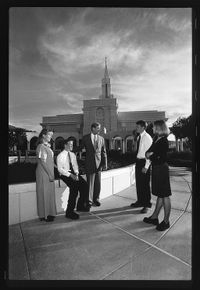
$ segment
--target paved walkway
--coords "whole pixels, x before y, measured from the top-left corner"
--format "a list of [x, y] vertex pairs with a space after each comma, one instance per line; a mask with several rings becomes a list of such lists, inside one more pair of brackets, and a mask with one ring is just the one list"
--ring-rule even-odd
[[[53, 223], [40, 222], [39, 220], [33, 220], [9, 227], [9, 279], [36, 280], [156, 280], [191, 280], [191, 172], [184, 168], [170, 168], [172, 197], [171, 228], [164, 232], [155, 231], [155, 226], [146, 224], [141, 220], [148, 215], [140, 214], [138, 209], [132, 209], [129, 205], [136, 200], [135, 185], [117, 194], [104, 199], [100, 208], [94, 207], [90, 213], [80, 213], [81, 217], [77, 222], [66, 219], [63, 215], [59, 215]], [[153, 197], [153, 205], [157, 199]]]

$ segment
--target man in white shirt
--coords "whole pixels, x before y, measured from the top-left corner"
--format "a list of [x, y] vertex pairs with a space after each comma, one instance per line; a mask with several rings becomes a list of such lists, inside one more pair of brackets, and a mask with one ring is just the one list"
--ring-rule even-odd
[[145, 156], [146, 151], [149, 149], [152, 143], [152, 139], [150, 135], [145, 131], [146, 127], [146, 122], [142, 120], [140, 120], [136, 122], [136, 130], [139, 135], [137, 138], [136, 155], [136, 167], [135, 172], [136, 182], [137, 200], [136, 202], [131, 204], [131, 207], [137, 208], [139, 207], [143, 207], [143, 208], [140, 213], [146, 213], [148, 212], [148, 208], [151, 208], [151, 203], [150, 182], [150, 162]]
[[78, 192], [80, 192], [80, 196], [77, 203], [77, 210], [80, 211], [89, 211], [89, 206], [87, 206], [88, 202], [88, 198], [89, 190], [87, 182], [79, 175], [79, 170], [77, 162], [76, 155], [72, 152], [73, 148], [73, 140], [72, 138], [68, 138], [64, 143], [64, 149], [57, 157], [57, 164], [58, 172], [60, 173], [60, 177], [66, 184], [69, 188], [70, 192], [69, 193], [68, 203], [66, 211], [66, 217], [69, 218], [74, 219], [78, 219], [79, 215], [76, 213], [74, 211], [76, 205], [76, 201], [78, 194]]

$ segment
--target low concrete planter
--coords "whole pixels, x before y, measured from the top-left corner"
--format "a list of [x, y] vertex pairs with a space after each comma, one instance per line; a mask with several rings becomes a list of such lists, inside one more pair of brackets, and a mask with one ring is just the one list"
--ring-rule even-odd
[[[15, 224], [34, 219], [38, 217], [37, 212], [36, 189], [36, 183], [27, 183], [25, 184], [9, 185], [9, 224]], [[102, 176], [101, 191], [100, 198], [102, 199], [119, 192], [124, 189], [129, 187], [134, 184], [135, 180], [135, 165], [131, 165], [126, 167], [102, 172]], [[67, 202], [69, 193], [69, 189], [61, 179], [59, 187], [59, 180], [55, 180], [56, 194], [56, 203], [57, 213], [63, 213], [67, 206]], [[85, 179], [87, 177], [83, 176]]]

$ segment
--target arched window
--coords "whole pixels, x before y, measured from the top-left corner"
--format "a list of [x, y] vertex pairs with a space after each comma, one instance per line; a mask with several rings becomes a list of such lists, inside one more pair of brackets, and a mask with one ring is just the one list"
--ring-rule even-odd
[[64, 146], [64, 138], [62, 137], [57, 137], [55, 141], [55, 149], [58, 150], [63, 150]]
[[109, 147], [109, 139], [105, 139], [105, 143], [106, 149], [107, 150], [111, 149]]
[[126, 152], [132, 152], [133, 150], [133, 136], [130, 136], [126, 137]]
[[30, 150], [36, 150], [37, 145], [38, 137], [35, 136], [31, 138], [30, 143]]
[[123, 149], [122, 146], [122, 138], [118, 136], [117, 136], [113, 138], [113, 143], [114, 143], [113, 145], [113, 149], [118, 151]]

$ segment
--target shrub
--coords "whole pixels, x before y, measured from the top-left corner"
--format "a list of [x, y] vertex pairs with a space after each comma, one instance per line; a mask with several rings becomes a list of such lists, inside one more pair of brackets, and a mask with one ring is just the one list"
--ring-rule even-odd
[[[12, 163], [14, 164], [10, 164], [8, 168], [8, 182], [9, 184], [26, 183], [34, 182], [36, 181], [36, 177], [35, 173], [37, 164], [35, 163]], [[57, 170], [55, 167], [54, 171], [55, 175], [55, 179], [59, 179], [59, 175]]]
[[[9, 165], [8, 170], [8, 180], [9, 184], [25, 183], [34, 182], [36, 181], [36, 177], [35, 174], [37, 163], [24, 162], [22, 163], [14, 163]], [[108, 169], [114, 169], [130, 165], [131, 164], [135, 163], [135, 154], [133, 153], [128, 153], [122, 154], [122, 153], [118, 151], [114, 151], [110, 153], [112, 154], [108, 154]], [[85, 162], [84, 160], [80, 160], [78, 159], [79, 170], [80, 174], [85, 174]], [[59, 174], [56, 168], [54, 170], [55, 175], [55, 179], [59, 179]]]
[[168, 152], [167, 158], [168, 160], [168, 164], [173, 166], [188, 167], [192, 167], [192, 152], [189, 150], [181, 152], [174, 151], [176, 152]]
[[192, 160], [192, 152], [189, 150], [181, 152], [174, 151], [176, 152], [168, 152], [168, 159], [175, 159], [188, 160]]
[[34, 182], [35, 180], [35, 176], [36, 164], [32, 163], [12, 163], [14, 164], [10, 164], [8, 168], [8, 180], [9, 184], [22, 183]]

